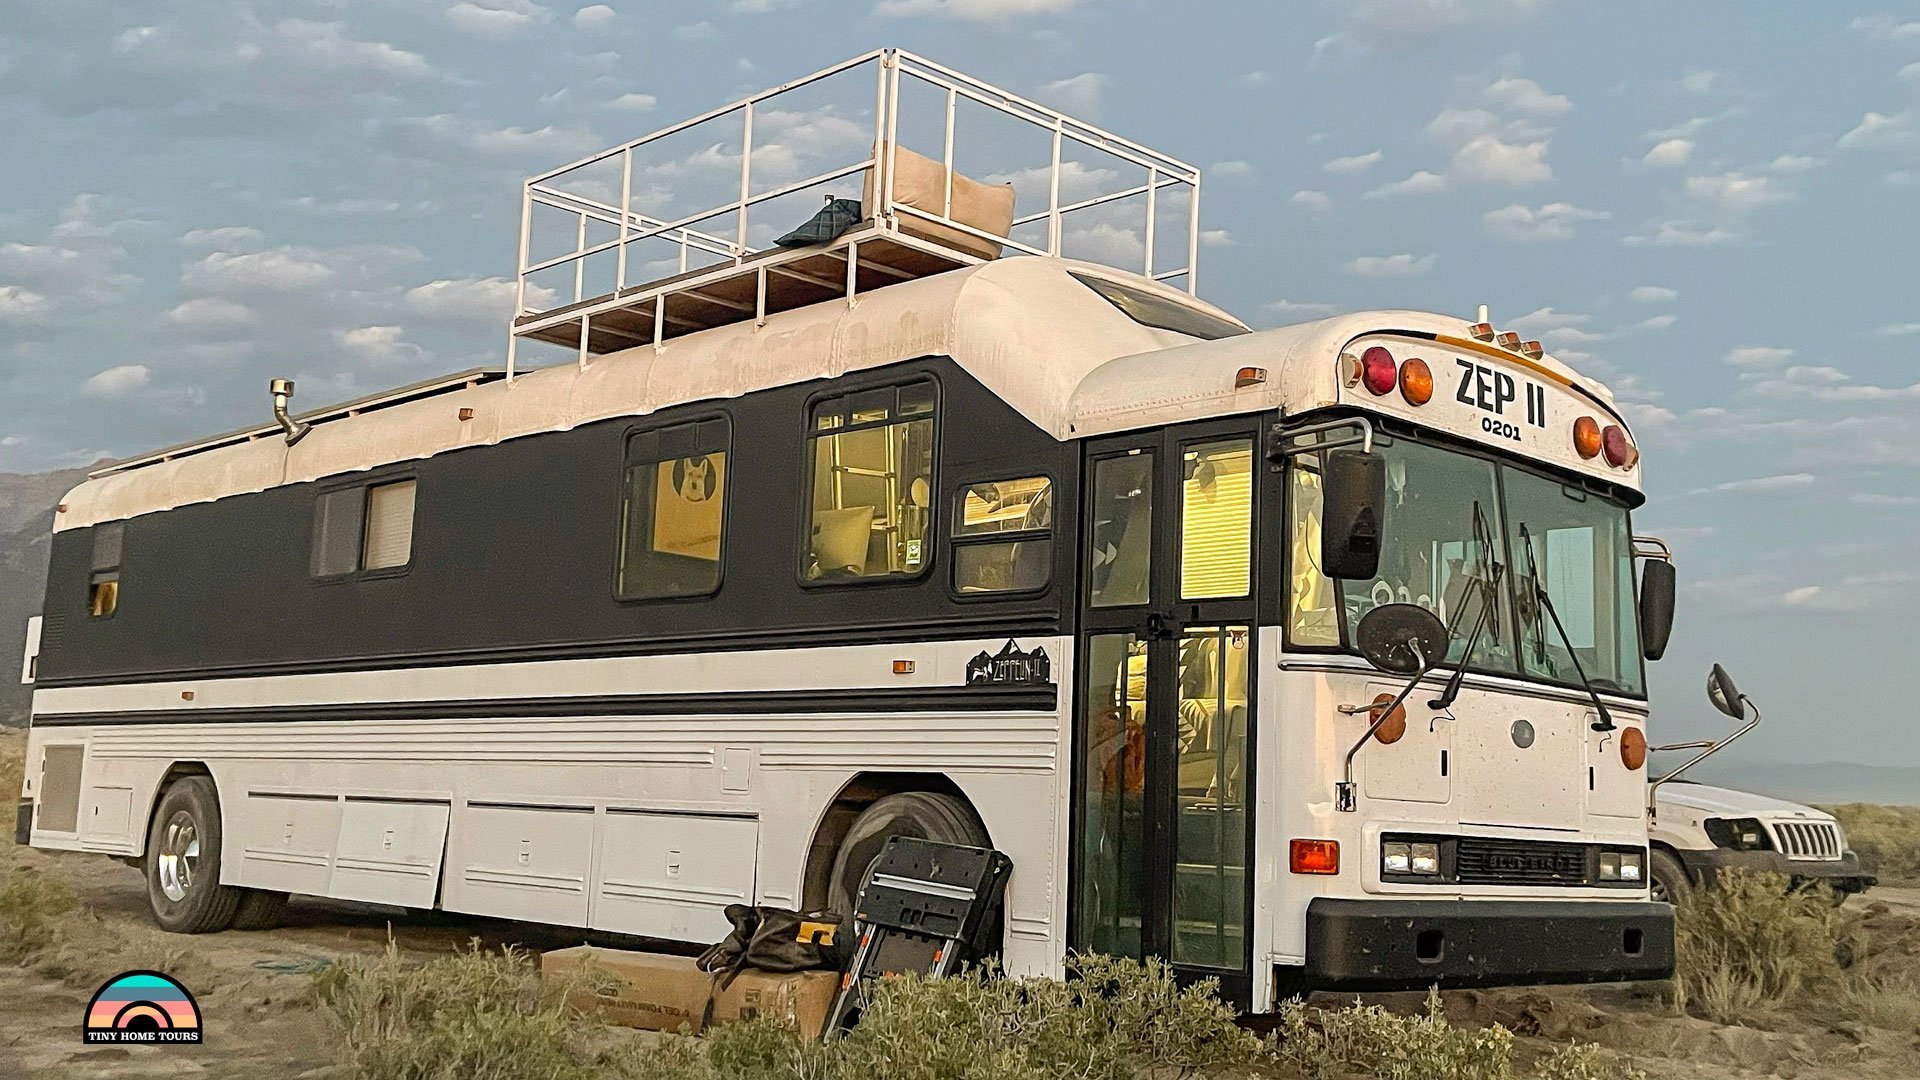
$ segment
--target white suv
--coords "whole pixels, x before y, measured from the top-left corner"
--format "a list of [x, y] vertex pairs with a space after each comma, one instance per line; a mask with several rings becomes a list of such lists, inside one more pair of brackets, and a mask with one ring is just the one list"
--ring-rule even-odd
[[1858, 856], [1847, 848], [1846, 834], [1833, 816], [1815, 808], [1755, 794], [1677, 780], [1657, 788], [1654, 820], [1650, 827], [1651, 848], [1650, 885], [1653, 899], [1682, 905], [1696, 888], [1711, 886], [1718, 872], [1735, 867], [1782, 874], [1799, 884], [1824, 882], [1841, 897], [1868, 889], [1877, 879], [1862, 873]]

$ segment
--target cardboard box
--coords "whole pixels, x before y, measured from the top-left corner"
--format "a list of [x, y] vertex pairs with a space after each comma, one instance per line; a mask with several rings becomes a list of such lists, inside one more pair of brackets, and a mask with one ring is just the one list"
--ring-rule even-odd
[[[579, 1009], [599, 1012], [609, 1023], [648, 1030], [671, 1031], [698, 1029], [713, 985], [712, 977], [696, 968], [693, 958], [581, 946], [542, 954], [541, 975], [547, 982], [569, 984], [568, 1001]], [[714, 996], [712, 1020], [716, 1024], [768, 1015], [791, 1021], [805, 1038], [819, 1037], [840, 982], [838, 973], [824, 970], [782, 974], [745, 970], [727, 988]]]

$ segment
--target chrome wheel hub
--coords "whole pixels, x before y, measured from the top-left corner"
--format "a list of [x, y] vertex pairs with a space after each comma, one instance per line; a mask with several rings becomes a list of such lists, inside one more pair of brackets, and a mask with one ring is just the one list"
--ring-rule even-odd
[[195, 820], [187, 810], [180, 810], [168, 820], [162, 835], [157, 864], [159, 882], [162, 891], [170, 901], [177, 902], [183, 900], [194, 886], [200, 853], [200, 843]]

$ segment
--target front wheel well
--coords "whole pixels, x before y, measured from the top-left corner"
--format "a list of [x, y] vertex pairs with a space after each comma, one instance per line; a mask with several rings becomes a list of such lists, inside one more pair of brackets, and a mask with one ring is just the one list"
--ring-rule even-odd
[[152, 829], [154, 816], [157, 812], [159, 803], [167, 789], [178, 780], [190, 776], [204, 776], [214, 785], [217, 799], [218, 785], [206, 763], [198, 761], [176, 761], [168, 767], [152, 791], [147, 812], [142, 819], [141, 831], [138, 835], [139, 854], [124, 861], [133, 866], [144, 866], [145, 846]]
[[808, 851], [803, 878], [801, 906], [805, 911], [826, 907], [835, 856], [857, 817], [869, 806], [885, 796], [907, 792], [925, 792], [949, 795], [963, 801], [978, 818], [978, 811], [960, 788], [944, 774], [867, 772], [857, 775], [841, 788], [822, 814]]

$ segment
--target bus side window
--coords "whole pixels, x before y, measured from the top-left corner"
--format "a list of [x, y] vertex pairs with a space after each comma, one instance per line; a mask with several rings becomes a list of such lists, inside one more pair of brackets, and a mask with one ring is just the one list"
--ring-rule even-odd
[[380, 483], [344, 487], [321, 493], [315, 500], [310, 559], [310, 577], [323, 580], [337, 580], [374, 571], [392, 572], [404, 569], [411, 564], [417, 488], [414, 478]]
[[731, 422], [722, 417], [635, 434], [628, 442], [621, 529], [616, 571], [616, 595], [625, 600], [705, 596], [717, 592], [721, 581]]
[[1340, 642], [1338, 596], [1333, 583], [1318, 567], [1323, 506], [1321, 477], [1317, 467], [1317, 455], [1298, 455], [1289, 466], [1289, 507], [1290, 513], [1289, 544], [1291, 568], [1288, 607], [1288, 637], [1291, 644], [1312, 647], [1338, 646]]
[[102, 618], [110, 616], [116, 611], [120, 586], [120, 567], [124, 542], [124, 522], [113, 522], [96, 526], [89, 580], [88, 612], [91, 617]]
[[1053, 494], [1050, 478], [1038, 476], [971, 484], [959, 493], [952, 536], [953, 557], [952, 588], [960, 596], [1042, 590], [1050, 583], [1053, 558], [1052, 515]]
[[814, 583], [919, 575], [929, 566], [935, 437], [936, 388], [932, 380], [921, 380], [894, 387], [882, 387], [814, 401], [809, 410], [810, 471], [808, 501], [810, 512], [802, 581]]

